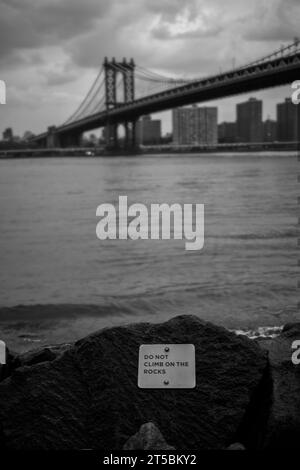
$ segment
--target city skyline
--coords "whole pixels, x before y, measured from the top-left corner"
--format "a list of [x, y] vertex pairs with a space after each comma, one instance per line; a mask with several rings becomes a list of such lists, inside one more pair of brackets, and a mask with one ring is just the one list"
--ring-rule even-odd
[[[162, 121], [154, 117], [160, 113], [154, 113], [142, 116], [137, 122], [136, 132], [138, 144], [149, 145], [159, 145], [164, 139], [171, 140], [175, 145], [204, 143], [209, 144], [236, 142], [272, 142], [279, 141], [284, 142], [298, 140], [298, 131], [297, 127], [299, 108], [294, 105], [290, 97], [285, 97], [279, 102], [274, 103], [276, 114], [273, 118], [269, 116], [264, 117], [264, 102], [251, 94], [249, 99], [235, 104], [234, 113], [234, 119], [222, 122], [219, 117], [219, 106], [191, 105], [171, 109], [172, 117], [172, 125], [170, 131], [162, 132]], [[11, 126], [2, 130], [2, 142], [8, 141], [15, 142], [27, 141], [35, 135], [27, 129], [22, 136], [17, 136]], [[82, 135], [82, 141], [89, 142], [97, 145], [106, 140], [106, 132], [105, 127], [100, 130], [100, 136], [98, 130], [88, 132]], [[206, 113], [213, 113], [207, 122]], [[123, 139], [125, 135], [121, 132], [119, 138]], [[250, 110], [254, 107], [254, 113]], [[211, 126], [216, 129], [209, 129]]]

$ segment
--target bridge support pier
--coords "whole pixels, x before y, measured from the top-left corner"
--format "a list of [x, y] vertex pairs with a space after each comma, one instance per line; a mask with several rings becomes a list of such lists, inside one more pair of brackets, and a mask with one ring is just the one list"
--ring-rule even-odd
[[76, 132], [71, 132], [58, 135], [55, 125], [48, 128], [46, 140], [46, 148], [50, 149], [53, 148], [58, 148], [79, 147], [81, 144], [81, 133]]
[[136, 120], [132, 121], [127, 121], [123, 123], [125, 132], [124, 139], [124, 144], [120, 146], [118, 135], [118, 124], [113, 124], [111, 123], [107, 125], [105, 130], [106, 146], [108, 150], [118, 150], [121, 146], [125, 151], [130, 151], [136, 148]]
[[129, 121], [125, 122], [125, 148], [129, 150], [136, 148], [136, 123], [137, 121], [135, 120], [133, 121]]
[[58, 136], [56, 132], [56, 127], [54, 126], [49, 126], [48, 129], [46, 140], [46, 146], [48, 149], [60, 147], [59, 137]]
[[118, 131], [117, 133], [118, 125], [116, 124], [108, 124], [105, 131], [106, 133], [106, 144], [107, 148], [111, 149], [115, 149], [119, 147], [118, 136]]
[[64, 148], [65, 147], [80, 147], [81, 143], [81, 135], [80, 133], [76, 133], [72, 132], [74, 133], [67, 133], [62, 135], [60, 141], [60, 146]]

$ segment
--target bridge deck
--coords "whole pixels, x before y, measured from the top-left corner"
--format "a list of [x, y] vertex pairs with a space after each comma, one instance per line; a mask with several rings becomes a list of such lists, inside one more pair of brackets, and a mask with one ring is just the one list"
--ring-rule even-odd
[[[143, 115], [166, 110], [194, 103], [201, 103], [230, 96], [287, 84], [299, 78], [300, 74], [300, 52], [268, 61], [259, 64], [252, 65], [195, 81], [182, 85], [173, 88], [159, 93], [153, 94], [119, 106], [111, 110], [98, 113], [68, 124], [56, 128], [55, 132], [59, 135], [67, 134], [71, 132], [76, 132], [80, 133], [102, 127], [109, 123], [115, 124], [137, 119]], [[39, 141], [47, 138], [47, 132], [35, 137], [34, 141]]]

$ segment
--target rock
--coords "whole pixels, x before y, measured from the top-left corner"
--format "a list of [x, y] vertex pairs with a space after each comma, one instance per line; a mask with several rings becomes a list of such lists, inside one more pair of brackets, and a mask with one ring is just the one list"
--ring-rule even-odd
[[141, 426], [139, 431], [134, 435], [130, 437], [123, 447], [123, 450], [175, 450], [175, 448], [168, 445], [161, 433], [154, 423], [149, 422]]
[[67, 350], [71, 347], [71, 344], [63, 344], [59, 345], [55, 345], [33, 350], [19, 355], [10, 351], [6, 347], [6, 365], [0, 365], [0, 382], [11, 375], [14, 370], [20, 367], [29, 366], [40, 363], [45, 362], [52, 361], [61, 355]]
[[0, 364], [0, 382], [8, 377], [12, 372], [17, 365], [17, 355], [11, 351], [6, 347], [6, 364]]
[[45, 362], [52, 361], [57, 358], [61, 356], [64, 352], [71, 348], [72, 345], [66, 343], [59, 345], [49, 346], [29, 351], [22, 354], [17, 357], [17, 367], [29, 366], [40, 363]]
[[294, 334], [299, 337], [298, 338], [299, 340], [300, 322], [295, 322], [297, 323], [290, 323], [286, 324], [283, 328], [282, 333], [284, 333], [291, 332], [289, 333]]
[[2, 439], [4, 448], [18, 450], [22, 449], [27, 450], [63, 449], [67, 450], [89, 448], [86, 432], [87, 410], [89, 406], [89, 399], [88, 386], [83, 381], [81, 372], [76, 365], [73, 355], [68, 350], [64, 355], [53, 361], [15, 369], [10, 377], [0, 383], [0, 421], [2, 429]]
[[[261, 380], [267, 364], [266, 353], [254, 342], [192, 316], [181, 316], [161, 324], [138, 323], [133, 325], [104, 329], [79, 341], [54, 360], [16, 369], [11, 376], [0, 384], [0, 420], [2, 424], [5, 446], [10, 449], [78, 449], [83, 448], [104, 449], [121, 449], [132, 435], [145, 423], [154, 422], [167, 439], [170, 446], [182, 449], [224, 449], [232, 442], [239, 441], [239, 427]], [[137, 385], [138, 355], [140, 345], [153, 343], [194, 343], [196, 352], [196, 387], [192, 389], [140, 389]]]
[[236, 442], [238, 443], [234, 443], [229, 446], [226, 450], [246, 450], [245, 446], [243, 444]]
[[264, 442], [263, 446], [267, 448], [294, 449], [299, 448], [300, 438], [300, 365], [294, 365], [292, 361], [292, 343], [296, 340], [300, 340], [300, 323], [290, 324], [285, 326], [281, 335], [271, 341], [263, 342], [259, 344], [269, 352], [269, 372], [272, 383], [272, 391], [271, 402]]

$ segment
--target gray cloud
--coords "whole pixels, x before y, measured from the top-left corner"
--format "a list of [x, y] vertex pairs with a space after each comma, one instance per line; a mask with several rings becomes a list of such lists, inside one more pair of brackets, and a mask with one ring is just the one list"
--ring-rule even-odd
[[165, 40], [172, 39], [183, 39], [212, 36], [220, 33], [222, 29], [222, 25], [219, 16], [217, 5], [212, 3], [207, 8], [207, 2], [193, 0], [189, 1], [184, 0], [172, 2], [172, 8], [170, 8], [170, 0], [165, 0], [160, 7], [156, 0], [152, 6], [152, 10], [159, 15], [159, 21], [152, 31], [153, 36], [159, 39]]
[[294, 37], [299, 35], [300, 11], [300, 5], [299, 0], [272, 0], [270, 3], [262, 2], [255, 11], [252, 17], [245, 19], [242, 23], [245, 28], [244, 39], [252, 41], [291, 41]]
[[188, 14], [190, 20], [198, 13], [200, 5], [203, 5], [203, 0], [153, 0], [150, 2], [144, 0], [145, 9], [151, 12], [160, 16], [163, 21], [167, 21], [172, 22], [177, 16], [186, 11]]
[[0, 60], [12, 54], [19, 49], [25, 49], [40, 48], [48, 46], [60, 44], [63, 46], [63, 42], [85, 33], [91, 30], [98, 19], [104, 16], [109, 11], [111, 3], [97, 0], [85, 0], [84, 2], [80, 0], [39, 0], [38, 4], [33, 0], [0, 0]]
[[67, 84], [74, 81], [74, 80], [78, 78], [78, 71], [72, 70], [67, 70], [65, 66], [63, 69], [59, 70], [47, 70], [43, 73], [45, 81], [45, 85], [48, 86], [52, 87], [56, 87]]
[[222, 31], [222, 27], [217, 26], [217, 25], [205, 28], [205, 29], [188, 30], [181, 32], [176, 33], [172, 33], [169, 26], [165, 24], [161, 24], [153, 29], [152, 33], [155, 38], [162, 40], [168, 40], [202, 38], [214, 36], [218, 35]]

